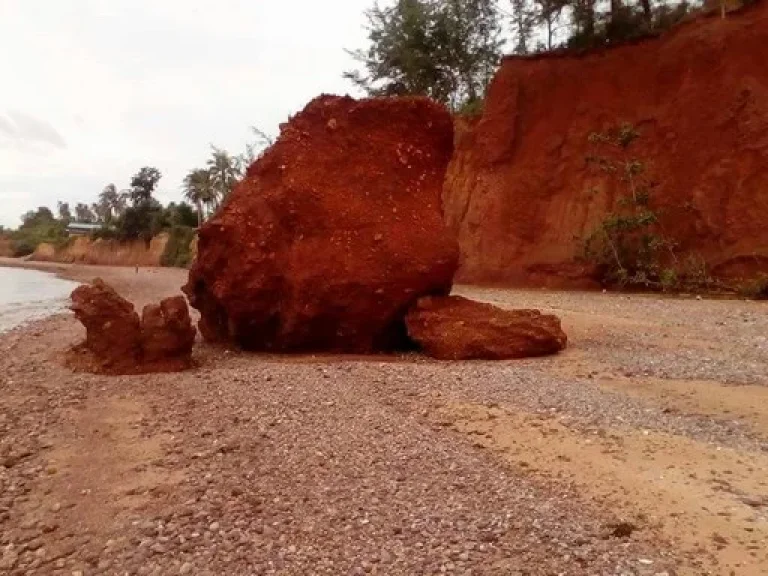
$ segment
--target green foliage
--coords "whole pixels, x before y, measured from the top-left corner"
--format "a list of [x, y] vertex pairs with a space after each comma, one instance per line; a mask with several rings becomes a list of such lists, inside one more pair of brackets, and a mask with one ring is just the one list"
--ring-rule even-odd
[[34, 252], [41, 243], [50, 243], [58, 246], [67, 241], [66, 222], [55, 219], [51, 210], [46, 207], [41, 207], [34, 211], [29, 211], [22, 218], [22, 225], [10, 234], [12, 240], [13, 252], [16, 257], [26, 256]]
[[195, 234], [195, 228], [186, 226], [173, 226], [169, 231], [169, 238], [164, 251], [161, 257], [161, 265], [169, 267], [177, 267], [184, 268], [188, 267], [191, 262], [191, 257], [190, 246]]
[[655, 35], [678, 24], [701, 3], [682, 2], [668, 3], [663, 1], [651, 4], [650, 0], [641, 0], [636, 3], [626, 3], [619, 0], [614, 0], [604, 5], [591, 0], [573, 0], [568, 4], [572, 5], [570, 34], [565, 44], [570, 49], [580, 50], [621, 43], [648, 36]]
[[59, 219], [60, 220], [67, 224], [72, 220], [72, 216], [69, 203], [60, 201], [57, 204]]
[[184, 202], [178, 203], [171, 202], [165, 210], [167, 223], [171, 226], [179, 226], [195, 228], [197, 225], [197, 214], [193, 208], [188, 204]]
[[481, 100], [477, 100], [465, 103], [457, 112], [458, 116], [471, 117], [477, 117], [482, 115], [484, 108], [484, 102]]
[[183, 184], [184, 197], [194, 205], [197, 209], [198, 226], [202, 224], [205, 214], [204, 206], [212, 204], [215, 192], [210, 172], [208, 169], [196, 169], [191, 171], [185, 176]]
[[524, 55], [534, 51], [535, 47], [533, 43], [534, 34], [536, 30], [539, 20], [539, 16], [536, 4], [530, 0], [510, 0], [511, 7], [512, 11], [510, 17], [510, 21], [512, 28], [513, 51], [515, 54]]
[[122, 216], [126, 208], [126, 201], [129, 195], [129, 192], [120, 193], [114, 184], [107, 184], [99, 195], [97, 202], [93, 205], [100, 222], [107, 224], [111, 224], [116, 219]]
[[116, 221], [115, 226], [119, 238], [123, 240], [129, 240], [142, 239], [147, 242], [167, 225], [163, 208], [156, 200], [151, 199], [139, 205], [128, 207], [120, 218]]
[[212, 146], [212, 154], [206, 163], [206, 167], [192, 170], [186, 175], [183, 182], [184, 198], [197, 208], [197, 226], [201, 225], [204, 219], [218, 210], [222, 203], [226, 199], [243, 176], [246, 169], [255, 159], [259, 153], [274, 142], [273, 138], [259, 129], [251, 127], [259, 139], [256, 143], [248, 144], [243, 155], [233, 156], [225, 150]]
[[122, 240], [123, 238], [121, 232], [114, 227], [106, 226], [93, 231], [90, 236], [95, 239], [112, 240]]
[[92, 223], [96, 221], [96, 216], [87, 204], [83, 203], [78, 203], [75, 207], [75, 221], [82, 223]]
[[[652, 287], [671, 289], [679, 283], [678, 272], [673, 267], [663, 266], [666, 260], [674, 260], [674, 244], [661, 233], [658, 216], [652, 204], [651, 190], [653, 185], [649, 180], [643, 178], [645, 167], [644, 163], [626, 155], [626, 151], [640, 135], [631, 124], [626, 123], [605, 133], [591, 133], [587, 139], [595, 146], [613, 148], [607, 151], [609, 156], [590, 155], [588, 161], [627, 189], [626, 193], [619, 197], [614, 210], [583, 240], [582, 249], [584, 258], [595, 265], [601, 280], [608, 285]], [[615, 148], [620, 151], [620, 158], [616, 158]]]
[[251, 126], [250, 130], [256, 137], [256, 142], [251, 142], [246, 144], [246, 151], [238, 157], [241, 176], [244, 175], [250, 165], [257, 159], [270, 147], [275, 143], [275, 138], [266, 132], [255, 126]]
[[653, 191], [655, 184], [646, 176], [647, 168], [644, 162], [630, 155], [630, 147], [641, 135], [631, 123], [623, 123], [605, 132], [593, 132], [588, 137], [589, 142], [600, 151], [587, 156], [587, 163], [607, 176], [613, 183], [626, 191], [616, 200], [614, 208], [581, 242], [581, 254], [584, 259], [595, 265], [599, 279], [605, 284], [621, 287], [637, 287], [667, 291], [688, 290], [709, 290], [717, 286], [708, 271], [706, 262], [700, 256], [692, 254], [681, 260], [676, 253], [676, 242], [664, 234], [654, 202]]
[[128, 194], [133, 206], [136, 207], [149, 202], [152, 200], [152, 196], [162, 176], [159, 170], [153, 167], [142, 167], [132, 178], [130, 184], [131, 188]]
[[227, 151], [212, 146], [212, 155], [207, 162], [208, 170], [210, 177], [210, 183], [213, 189], [213, 193], [212, 200], [214, 204], [214, 208], [217, 209], [220, 203], [227, 197], [241, 177], [240, 164], [237, 158], [230, 155]]
[[376, 6], [367, 12], [369, 47], [351, 53], [364, 70], [347, 71], [344, 76], [370, 95], [378, 96], [414, 94], [427, 95], [457, 110], [463, 106], [481, 99], [500, 59], [502, 42], [500, 38], [500, 17], [494, 0], [396, 0], [393, 5], [386, 7]]
[[738, 294], [746, 298], [761, 300], [768, 300], [768, 274], [764, 273], [760, 273], [757, 277], [738, 286], [737, 289]]

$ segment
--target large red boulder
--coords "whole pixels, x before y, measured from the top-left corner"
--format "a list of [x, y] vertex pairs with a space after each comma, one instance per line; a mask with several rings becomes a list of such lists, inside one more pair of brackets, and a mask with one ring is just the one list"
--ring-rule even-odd
[[444, 297], [429, 297], [421, 299], [408, 314], [406, 319], [409, 336], [429, 355], [439, 359], [455, 360], [470, 359], [510, 359], [554, 354], [565, 348], [567, 339], [557, 316], [544, 314], [537, 310], [505, 310], [488, 304], [476, 302], [457, 296]]
[[77, 319], [86, 327], [86, 340], [72, 350], [69, 359], [71, 366], [90, 371], [117, 374], [126, 374], [182, 370], [191, 366], [191, 354], [196, 332], [192, 325], [188, 307], [183, 296], [167, 298], [158, 303], [145, 306], [140, 319], [133, 305], [102, 280], [97, 278], [92, 283], [79, 286], [71, 293], [72, 307]]
[[425, 98], [402, 98], [355, 100], [348, 97], [320, 96], [283, 126], [279, 140], [248, 171], [245, 179], [235, 189], [219, 212], [199, 230], [198, 253], [184, 290], [201, 315], [200, 330], [207, 340], [230, 341], [250, 350], [367, 352], [395, 348], [407, 342], [403, 318], [409, 307], [422, 295], [449, 293], [458, 259], [458, 243], [444, 226], [440, 198], [445, 171], [453, 150], [453, 127], [450, 113], [442, 106]]

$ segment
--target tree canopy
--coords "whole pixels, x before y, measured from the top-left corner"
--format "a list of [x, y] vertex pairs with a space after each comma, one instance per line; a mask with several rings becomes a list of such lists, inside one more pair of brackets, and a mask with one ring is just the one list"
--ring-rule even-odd
[[369, 48], [350, 52], [362, 66], [362, 70], [348, 71], [343, 75], [370, 95], [392, 95], [425, 94], [448, 105], [455, 110], [474, 104], [483, 97], [484, 91], [501, 57], [501, 17], [493, 0], [397, 0], [392, 6], [382, 7], [377, 4], [367, 12]]
[[577, 50], [616, 43], [651, 34], [674, 25], [700, 4], [701, 0], [662, 0], [652, 3], [648, 0], [615, 0], [599, 3], [595, 0], [391, 0], [383, 4], [377, 3], [366, 12], [368, 42], [367, 47], [349, 52], [359, 64], [359, 69], [346, 71], [343, 76], [370, 96], [406, 95], [411, 94], [426, 95], [446, 104], [455, 111], [472, 111], [478, 108], [504, 49], [521, 55], [564, 48]]
[[162, 176], [159, 170], [153, 167], [143, 167], [131, 178], [130, 186], [129, 197], [135, 207], [150, 201], [155, 190]]

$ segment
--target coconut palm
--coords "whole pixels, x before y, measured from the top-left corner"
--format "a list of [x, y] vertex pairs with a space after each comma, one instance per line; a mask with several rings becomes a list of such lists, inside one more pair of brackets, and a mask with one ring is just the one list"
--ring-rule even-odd
[[214, 202], [216, 209], [222, 200], [226, 198], [239, 180], [241, 176], [240, 165], [238, 159], [230, 155], [227, 151], [213, 147], [213, 153], [207, 163], [214, 192]]
[[197, 207], [198, 217], [198, 226], [201, 226], [204, 216], [203, 207], [204, 203], [209, 205], [214, 202], [215, 194], [211, 173], [205, 169], [197, 169], [189, 172], [183, 181], [184, 197]]
[[99, 211], [103, 216], [104, 223], [111, 223], [113, 219], [118, 218], [124, 213], [127, 201], [127, 193], [123, 193], [119, 192], [114, 184], [107, 184], [99, 195], [98, 199]]

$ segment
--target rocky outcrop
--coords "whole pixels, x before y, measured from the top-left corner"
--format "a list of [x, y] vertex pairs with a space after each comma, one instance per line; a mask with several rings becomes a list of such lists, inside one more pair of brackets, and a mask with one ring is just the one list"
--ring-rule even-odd
[[111, 239], [95, 239], [85, 236], [73, 237], [64, 246], [57, 246], [47, 243], [41, 243], [29, 258], [34, 261], [45, 261], [100, 265], [131, 266], [160, 266], [162, 257], [169, 240], [169, 236], [166, 232], [157, 235], [148, 243], [142, 240], [122, 241]]
[[167, 298], [161, 301], [159, 305], [152, 304], [145, 306], [140, 319], [132, 304], [123, 298], [109, 285], [97, 278], [90, 284], [80, 286], [71, 293], [72, 307], [76, 317], [86, 327], [86, 340], [72, 350], [69, 359], [71, 367], [95, 372], [118, 374], [177, 371], [191, 366], [191, 353], [196, 331], [192, 325], [187, 304], [182, 296]]
[[482, 359], [496, 360], [541, 356], [557, 353], [566, 347], [567, 339], [557, 316], [544, 314], [537, 310], [504, 310], [488, 304], [476, 302], [457, 296], [444, 297], [427, 297], [419, 300], [417, 304], [408, 314], [406, 320], [409, 336], [431, 357], [447, 360]]
[[151, 363], [161, 361], [170, 358], [189, 358], [195, 340], [196, 330], [192, 325], [186, 300], [182, 295], [164, 299], [158, 304], [149, 304], [142, 309], [141, 326], [142, 361]]
[[117, 369], [134, 366], [139, 361], [141, 352], [141, 325], [139, 317], [132, 304], [123, 298], [110, 286], [97, 277], [92, 284], [78, 286], [71, 294], [72, 303], [71, 307], [76, 317], [86, 328], [86, 338], [84, 345], [94, 356], [103, 361], [103, 366]]
[[281, 127], [280, 139], [250, 169], [219, 212], [199, 230], [197, 256], [184, 289], [193, 307], [201, 311], [200, 330], [207, 340], [230, 340], [249, 350], [366, 352], [396, 348], [407, 343], [403, 319], [408, 308], [422, 295], [449, 293], [457, 264], [458, 246], [443, 223], [440, 196], [446, 168], [452, 152], [453, 126], [449, 113], [440, 105], [423, 98], [376, 99], [356, 101], [348, 97], [321, 96]]
[[596, 169], [587, 159], [595, 154], [594, 137], [626, 122], [640, 134], [629, 150], [630, 157], [643, 163], [664, 234], [677, 243], [678, 258], [700, 257], [709, 264], [709, 273], [722, 278], [752, 277], [761, 270], [768, 272], [768, 85], [768, 70], [762, 57], [768, 44], [768, 3], [762, 2], [725, 18], [704, 18], [681, 26], [659, 38], [581, 55], [567, 54], [505, 59], [490, 87], [483, 116], [476, 123], [464, 126], [447, 176], [444, 196], [447, 221], [458, 235], [462, 253], [459, 277], [462, 281], [544, 285], [580, 285], [590, 272], [576, 261], [582, 239], [617, 206], [620, 196], [627, 194], [627, 184], [608, 171]]

